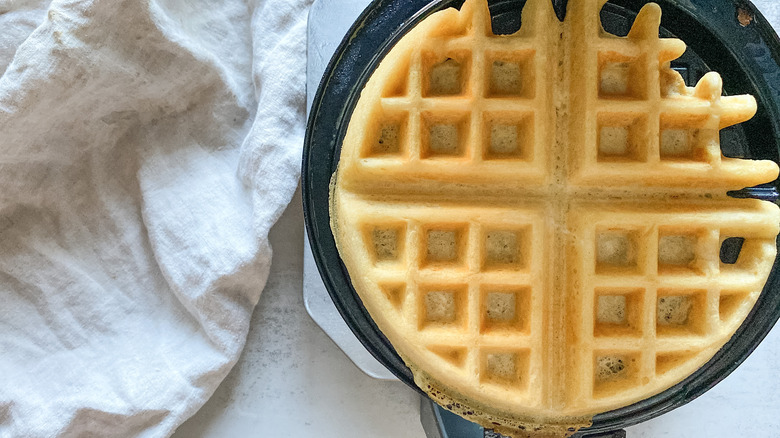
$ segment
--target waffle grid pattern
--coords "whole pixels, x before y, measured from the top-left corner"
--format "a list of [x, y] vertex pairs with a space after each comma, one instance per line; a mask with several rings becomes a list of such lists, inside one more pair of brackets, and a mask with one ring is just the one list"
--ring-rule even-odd
[[[685, 46], [680, 40], [659, 38], [657, 23], [660, 19], [660, 8], [643, 8], [627, 38], [618, 38], [603, 32], [597, 15], [582, 9], [575, 11], [582, 20], [572, 20], [572, 26], [583, 26], [577, 30], [589, 36], [582, 40], [596, 42], [580, 46], [574, 52], [574, 63], [587, 69], [581, 76], [592, 80], [581, 85], [583, 99], [579, 108], [586, 108], [584, 131], [575, 130], [574, 135], [584, 135], [585, 147], [577, 150], [582, 153], [573, 155], [572, 167], [581, 166], [581, 172], [572, 178], [572, 182], [583, 184], [631, 184], [656, 180], [661, 182], [675, 174], [690, 179], [709, 181], [724, 176], [745, 162], [722, 158], [719, 142], [719, 130], [741, 121], [753, 102], [749, 96], [722, 96], [722, 82], [716, 74], [706, 75], [693, 90], [684, 88], [681, 78], [668, 67], [668, 63], [683, 54]], [[587, 2], [580, 2], [572, 7], [593, 7]]]
[[[474, 11], [471, 32], [425, 39], [412, 53], [407, 75], [398, 83], [384, 88], [377, 110], [380, 115], [376, 119], [384, 121], [367, 135], [362, 147], [360, 164], [364, 173], [380, 172], [386, 178], [389, 172], [401, 175], [424, 175], [429, 177], [463, 171], [465, 166], [452, 167], [453, 163], [469, 163], [465, 167], [469, 178], [506, 177], [541, 184], [546, 173], [546, 127], [552, 114], [552, 106], [549, 101], [549, 82], [534, 79], [544, 75], [550, 35], [539, 28], [549, 17], [543, 7], [533, 12], [537, 27], [525, 26], [521, 33], [510, 38], [494, 36], [490, 30], [490, 18], [482, 11]], [[378, 132], [388, 127], [398, 132], [397, 144], [388, 149]], [[430, 137], [437, 129], [449, 138], [438, 141]]]
[[[508, 390], [531, 405], [540, 401], [539, 385], [528, 373], [541, 368], [542, 338], [541, 315], [530, 312], [538, 305], [535, 301], [544, 299], [545, 292], [533, 283], [542, 273], [545, 251], [543, 209], [538, 206], [521, 210], [495, 209], [480, 212], [479, 218], [470, 217], [457, 208], [411, 208], [404, 212], [405, 221], [400, 222], [377, 218], [364, 218], [362, 225], [365, 253], [361, 255], [374, 261], [370, 275], [378, 293], [384, 294], [400, 317], [420, 333], [423, 345], [450, 365], [448, 372], [457, 373], [474, 384], [496, 385], [496, 390]], [[377, 257], [377, 248], [383, 246], [379, 240], [390, 230], [394, 232], [395, 250], [391, 257]], [[399, 206], [386, 205], [387, 213], [397, 214]]]
[[[608, 35], [601, 29], [598, 12], [605, 0], [572, 1], [564, 24], [557, 21], [548, 0], [528, 0], [523, 11], [523, 26], [515, 36], [493, 36], [485, 0], [467, 0], [460, 12], [445, 10], [431, 26], [401, 41], [375, 73], [383, 82], [369, 82], [350, 124], [339, 165], [337, 214], [340, 249], [354, 284], [375, 321], [391, 341], [408, 349], [400, 352], [442, 384], [455, 387], [484, 406], [495, 406], [497, 411], [537, 416], [589, 415], [629, 404], [669, 387], [694, 371], [727, 341], [756, 301], [773, 260], [780, 219], [776, 206], [758, 201], [727, 199], [724, 191], [767, 182], [777, 176], [776, 164], [725, 158], [720, 154], [719, 129], [751, 118], [756, 102], [749, 96], [722, 97], [720, 76], [708, 73], [695, 88], [687, 88], [668, 63], [686, 50], [683, 42], [658, 38], [660, 8], [650, 4], [641, 10], [627, 39]], [[718, 255], [725, 238], [745, 238], [735, 264], [723, 263]], [[460, 190], [470, 184], [483, 190]], [[346, 234], [359, 229], [359, 238]]]
[[583, 98], [572, 104], [574, 113], [569, 142], [585, 146], [567, 151], [548, 148], [555, 140], [548, 127], [555, 126], [556, 104], [552, 97], [558, 84], [556, 69], [550, 67], [560, 31], [550, 21], [549, 8], [539, 2], [529, 2], [523, 11], [525, 24], [517, 34], [508, 36], [492, 35], [488, 13], [477, 6], [469, 18], [472, 23], [420, 41], [411, 51], [400, 75], [382, 89], [373, 109], [375, 126], [367, 130], [355, 162], [365, 182], [378, 178], [388, 180], [421, 177], [440, 181], [456, 174], [471, 181], [509, 180], [525, 184], [526, 189], [548, 187], [555, 163], [548, 154], [569, 155], [567, 181], [571, 189], [634, 184], [664, 186], [672, 175], [693, 186], [729, 185], [742, 180], [746, 163], [741, 160], [721, 157], [718, 130], [744, 120], [746, 113], [756, 110], [751, 96], [722, 96], [722, 82], [717, 74], [706, 75], [694, 89], [687, 89], [679, 76], [667, 66], [686, 50], [680, 40], [658, 38], [659, 9], [643, 8], [628, 38], [618, 38], [603, 32], [592, 0], [575, 3], [570, 11], [572, 32], [584, 34], [587, 45], [572, 47], [572, 64], [577, 66], [570, 79], [572, 89], [578, 89]]
[[[572, 404], [577, 400], [599, 405], [599, 399], [622, 395], [620, 391], [663, 379], [666, 372], [696, 357], [711, 345], [714, 339], [731, 333], [751, 308], [743, 304], [754, 300], [764, 284], [754, 274], [757, 268], [756, 261], [773, 254], [775, 237], [762, 222], [725, 220], [721, 214], [702, 212], [693, 214], [646, 211], [638, 221], [635, 209], [607, 215], [597, 209], [585, 207], [571, 221], [580, 231], [578, 235], [583, 252], [580, 281], [580, 314], [578, 360], [571, 372], [582, 370], [579, 390], [572, 392]], [[723, 263], [719, 252], [724, 240], [731, 237], [744, 237], [740, 256], [734, 264]], [[619, 360], [617, 368], [604, 365]], [[599, 306], [612, 306], [604, 312]], [[614, 319], [616, 313], [623, 318]]]

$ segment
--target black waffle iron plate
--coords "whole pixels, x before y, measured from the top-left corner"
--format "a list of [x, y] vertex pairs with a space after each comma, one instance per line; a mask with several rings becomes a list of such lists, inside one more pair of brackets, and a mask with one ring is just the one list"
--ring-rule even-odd
[[[344, 38], [328, 66], [316, 93], [309, 117], [303, 157], [302, 184], [305, 221], [311, 245], [320, 274], [338, 310], [356, 336], [371, 353], [403, 382], [419, 391], [409, 370], [374, 323], [351, 285], [347, 271], [340, 259], [329, 224], [329, 181], [338, 164], [341, 145], [351, 115], [364, 85], [383, 57], [400, 38], [415, 25], [432, 13], [448, 7], [460, 7], [464, 0], [375, 0], [361, 15]], [[710, 70], [722, 74], [725, 94], [751, 94], [758, 100], [758, 113], [749, 121], [721, 131], [722, 150], [726, 156], [780, 161], [780, 39], [752, 4], [744, 0], [655, 0], [663, 9], [661, 36], [680, 38], [688, 44], [688, 50], [680, 59], [672, 63], [690, 86]], [[706, 364], [682, 382], [657, 395], [625, 407], [595, 416], [591, 427], [582, 431], [589, 435], [601, 436], [655, 417], [687, 403], [711, 388], [730, 373], [754, 350], [780, 317], [780, 278], [777, 260], [757, 304], [731, 340]], [[602, 20], [607, 31], [617, 35], [626, 35], [635, 16], [647, 0], [611, 0], [602, 11]], [[526, 0], [489, 1], [495, 34], [512, 33], [520, 27], [520, 12]], [[777, 200], [777, 181], [764, 186], [733, 192], [732, 196]], [[552, 0], [561, 18], [565, 13], [565, 0]]]

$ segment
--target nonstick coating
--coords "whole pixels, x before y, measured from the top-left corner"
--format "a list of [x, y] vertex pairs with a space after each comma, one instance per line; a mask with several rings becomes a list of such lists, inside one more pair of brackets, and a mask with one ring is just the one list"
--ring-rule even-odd
[[[330, 63], [315, 96], [308, 123], [303, 156], [302, 183], [305, 223], [316, 263], [327, 289], [340, 313], [357, 337], [375, 358], [406, 384], [419, 391], [409, 370], [374, 323], [351, 285], [347, 271], [340, 259], [329, 224], [329, 183], [338, 163], [341, 145], [351, 113], [366, 81], [393, 44], [417, 23], [432, 13], [450, 6], [460, 7], [464, 0], [375, 0], [361, 15], [345, 37]], [[749, 2], [742, 0], [657, 0], [663, 9], [662, 36], [675, 36], [686, 42], [690, 50], [672, 66], [681, 69], [689, 83], [694, 82], [708, 70], [719, 71], [724, 81], [726, 94], [753, 94], [758, 102], [758, 113], [750, 121], [723, 131], [721, 136], [724, 153], [730, 156], [780, 161], [780, 40], [762, 16]], [[591, 427], [583, 430], [593, 433], [623, 428], [655, 417], [693, 400], [731, 373], [754, 350], [780, 317], [780, 279], [777, 259], [767, 283], [755, 307], [733, 337], [711, 360], [682, 382], [657, 395], [625, 407], [595, 416]], [[601, 11], [605, 27], [613, 33], [624, 34], [645, 0], [613, 0]], [[494, 30], [498, 33], [510, 33], [520, 27], [519, 11], [526, 0], [490, 1]], [[776, 181], [757, 190], [742, 190], [733, 195], [740, 197], [754, 197], [773, 200], [776, 196]], [[750, 25], [742, 27], [737, 20], [738, 7], [751, 12], [754, 18]]]

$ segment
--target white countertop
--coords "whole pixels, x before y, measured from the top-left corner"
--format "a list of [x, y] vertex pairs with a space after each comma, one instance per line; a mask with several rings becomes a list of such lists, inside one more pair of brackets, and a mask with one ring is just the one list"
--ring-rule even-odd
[[[175, 438], [221, 437], [269, 437], [282, 436], [328, 438], [425, 438], [419, 419], [419, 395], [399, 382], [373, 379], [360, 371], [311, 319], [305, 310], [302, 294], [304, 237], [300, 193], [297, 194], [271, 233], [274, 257], [269, 280], [254, 314], [245, 350], [234, 368], [206, 405], [174, 433]], [[780, 429], [780, 327], [777, 326], [744, 364], [717, 386], [693, 402], [653, 420], [628, 429], [628, 438], [693, 437], [777, 436]], [[780, 18], [780, 5], [771, 0], [754, 1], [765, 14]]]

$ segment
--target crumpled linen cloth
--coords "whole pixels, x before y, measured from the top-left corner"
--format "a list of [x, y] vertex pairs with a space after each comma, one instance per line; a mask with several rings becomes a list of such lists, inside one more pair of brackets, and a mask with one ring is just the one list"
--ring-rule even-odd
[[305, 26], [309, 0], [0, 0], [0, 409], [0, 437], [168, 436], [206, 401], [236, 361], [244, 345], [251, 315], [267, 279], [271, 257], [267, 234], [291, 198], [298, 181], [305, 108]]

